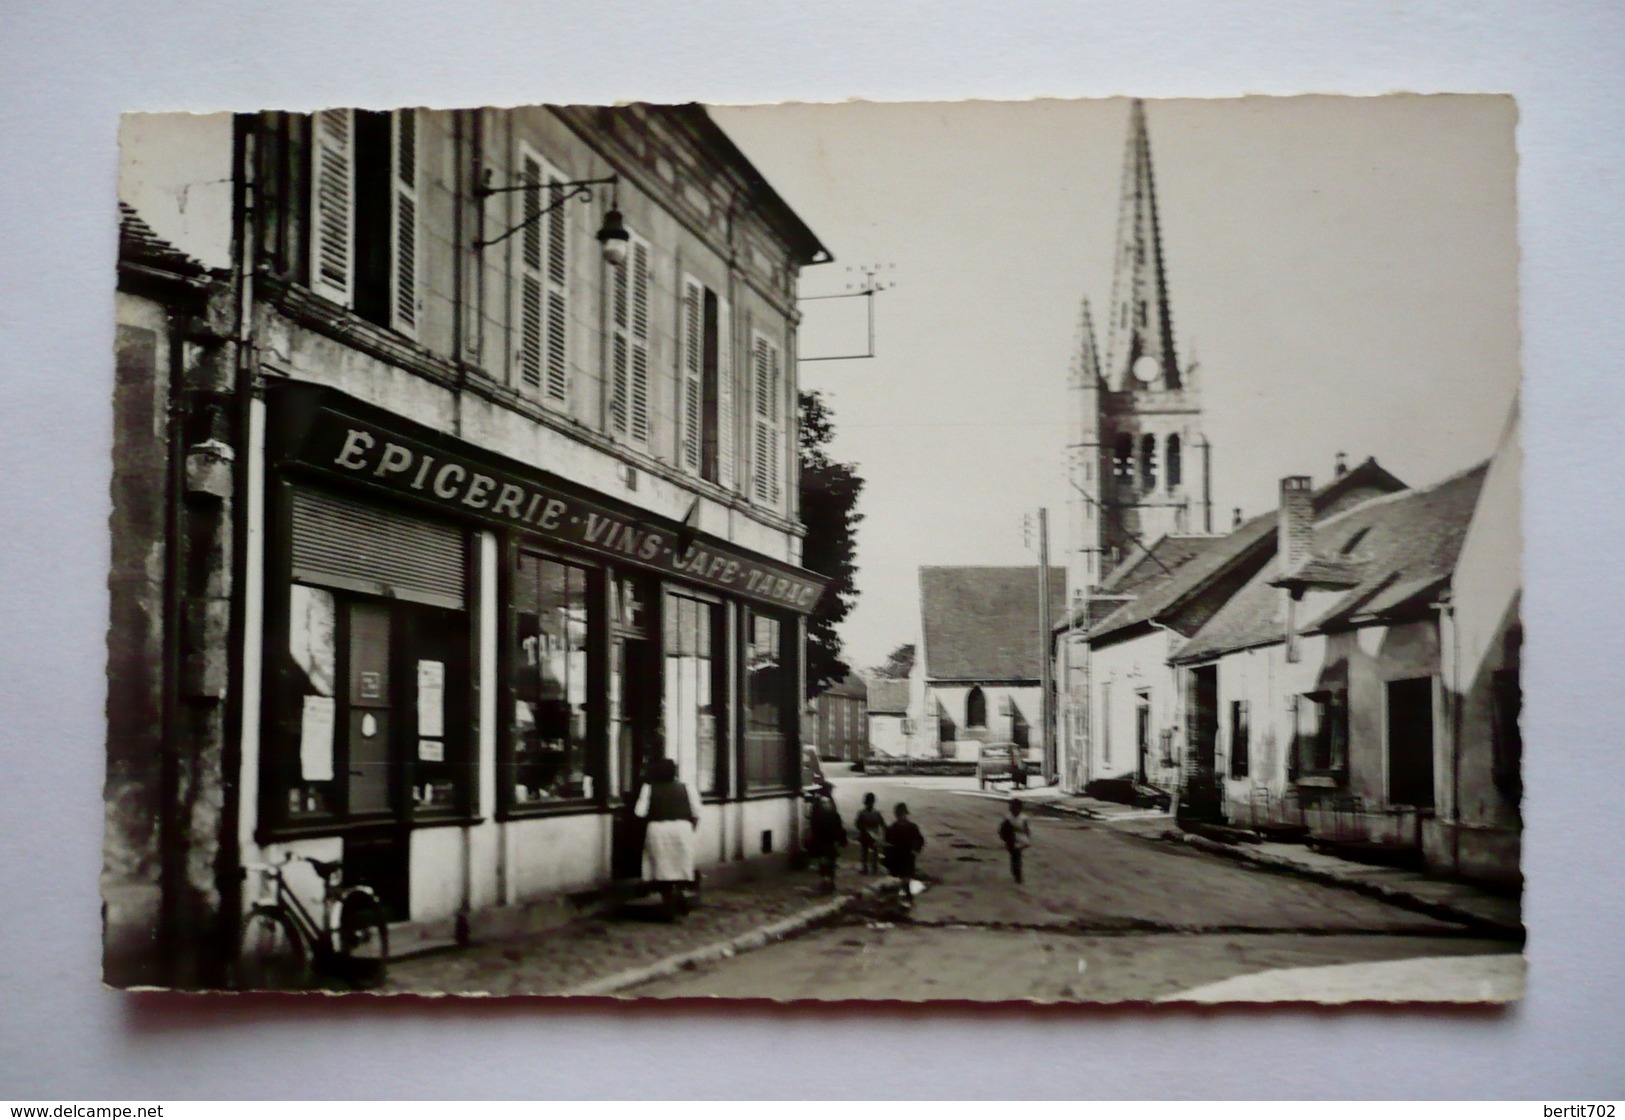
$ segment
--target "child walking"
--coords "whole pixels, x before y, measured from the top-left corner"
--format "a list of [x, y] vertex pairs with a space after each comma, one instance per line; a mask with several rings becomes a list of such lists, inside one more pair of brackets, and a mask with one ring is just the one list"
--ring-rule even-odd
[[880, 852], [886, 829], [885, 817], [876, 807], [876, 795], [872, 792], [864, 794], [863, 807], [854, 819], [854, 826], [858, 834], [861, 856], [861, 873], [865, 875], [878, 873], [880, 869]]
[[894, 810], [895, 821], [887, 828], [885, 835], [887, 870], [900, 880], [901, 903], [906, 907], [912, 907], [912, 886], [918, 853], [923, 849], [925, 842], [922, 831], [909, 819], [909, 810], [906, 803], [898, 803]]
[[1023, 805], [1019, 798], [1011, 798], [1008, 808], [1008, 814], [1002, 821], [999, 828], [999, 836], [1007, 848], [1013, 880], [1018, 884], [1023, 883], [1023, 853], [1031, 844], [1030, 819], [1023, 814]]

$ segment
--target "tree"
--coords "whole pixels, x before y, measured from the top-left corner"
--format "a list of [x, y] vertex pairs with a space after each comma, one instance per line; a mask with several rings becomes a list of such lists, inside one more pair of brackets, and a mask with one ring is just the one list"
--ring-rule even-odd
[[904, 679], [910, 676], [915, 660], [915, 647], [913, 643], [905, 643], [895, 648], [889, 655], [885, 663], [874, 668], [873, 672], [876, 676], [889, 679]]
[[855, 509], [865, 481], [856, 474], [856, 465], [832, 460], [825, 450], [836, 434], [831, 411], [817, 391], [801, 391], [799, 397], [800, 514], [806, 529], [802, 559], [803, 567], [830, 580], [829, 587], [807, 622], [807, 694], [810, 699], [846, 677], [852, 670], [842, 658], [843, 647], [836, 626], [849, 615], [857, 599], [856, 528], [864, 516]]

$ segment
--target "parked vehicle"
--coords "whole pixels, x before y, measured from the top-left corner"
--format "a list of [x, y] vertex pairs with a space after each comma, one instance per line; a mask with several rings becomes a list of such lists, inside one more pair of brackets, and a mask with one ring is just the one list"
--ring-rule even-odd
[[979, 788], [985, 789], [994, 782], [1007, 781], [1012, 782], [1012, 788], [1025, 788], [1027, 783], [1028, 765], [1019, 747], [1011, 743], [987, 743], [979, 748], [976, 770]]

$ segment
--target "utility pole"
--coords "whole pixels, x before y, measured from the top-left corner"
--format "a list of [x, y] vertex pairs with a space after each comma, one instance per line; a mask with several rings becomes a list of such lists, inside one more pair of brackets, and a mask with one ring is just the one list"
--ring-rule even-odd
[[1056, 742], [1054, 720], [1051, 631], [1051, 609], [1049, 587], [1049, 563], [1047, 521], [1047, 508], [1040, 508], [1038, 512], [1039, 542], [1040, 623], [1041, 635], [1041, 717], [1044, 737], [1043, 778], [1045, 786], [1053, 784], [1056, 779]]

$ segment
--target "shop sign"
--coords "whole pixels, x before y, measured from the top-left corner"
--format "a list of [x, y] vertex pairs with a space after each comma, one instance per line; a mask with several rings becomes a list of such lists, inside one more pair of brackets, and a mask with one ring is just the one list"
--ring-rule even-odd
[[490, 466], [324, 408], [316, 415], [295, 455], [303, 463], [438, 505], [451, 513], [525, 530], [595, 554], [672, 575], [742, 597], [805, 613], [815, 608], [826, 582], [815, 575], [673, 529], [657, 528], [513, 472]]

